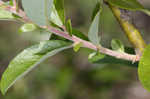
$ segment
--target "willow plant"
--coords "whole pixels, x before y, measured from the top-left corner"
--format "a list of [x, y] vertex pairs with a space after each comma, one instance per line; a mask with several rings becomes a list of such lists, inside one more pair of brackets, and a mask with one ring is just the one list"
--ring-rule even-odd
[[[20, 4], [18, 0], [11, 0], [7, 2], [0, 1], [0, 19], [15, 20], [25, 23], [20, 27], [19, 31], [26, 32], [38, 30], [42, 30], [42, 32], [49, 32], [51, 35], [48, 40], [43, 41], [39, 41], [39, 44], [34, 45], [24, 50], [15, 57], [10, 63], [2, 75], [0, 82], [0, 90], [4, 95], [10, 87], [18, 80], [46, 59], [64, 50], [71, 48], [76, 52], [82, 47], [92, 49], [93, 53], [90, 54], [88, 58], [90, 62], [95, 63], [101, 63], [101, 64], [105, 63], [110, 64], [108, 63], [124, 64], [138, 67], [138, 73], [139, 79], [146, 90], [150, 91], [150, 60], [149, 62], [150, 54], [150, 46], [145, 43], [141, 35], [140, 31], [132, 23], [128, 14], [129, 11], [140, 11], [150, 16], [150, 10], [146, 9], [136, 0], [97, 0], [97, 5], [96, 3], [93, 11], [92, 18], [91, 26], [89, 28], [88, 36], [85, 35], [77, 29], [73, 28], [71, 23], [71, 19], [66, 19], [64, 7], [64, 0], [21, 0], [22, 6], [18, 5]], [[111, 45], [111, 49], [103, 47], [100, 40], [101, 37], [98, 35], [99, 31], [99, 24], [101, 13], [103, 10], [103, 5], [107, 5], [110, 9], [116, 18], [125, 34], [133, 46], [132, 45], [132, 49], [136, 53], [131, 54], [124, 46], [120, 40], [113, 39]]]

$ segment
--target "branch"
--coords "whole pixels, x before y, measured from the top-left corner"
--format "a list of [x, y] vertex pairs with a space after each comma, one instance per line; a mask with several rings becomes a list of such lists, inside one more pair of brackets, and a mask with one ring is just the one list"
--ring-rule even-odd
[[13, 0], [13, 6], [14, 8], [18, 13], [19, 9], [19, 1], [17, 0]]
[[[79, 42], [81, 42], [83, 45], [83, 47], [95, 50], [97, 51], [97, 46], [96, 46], [90, 42], [83, 40], [75, 36], [71, 36], [67, 34], [69, 33], [61, 31], [56, 29], [52, 27], [48, 27], [48, 30], [55, 34], [65, 38], [74, 42], [74, 43]], [[139, 59], [141, 58], [137, 55], [133, 55], [125, 53], [123, 53], [115, 51], [105, 48], [101, 46], [99, 49], [101, 49], [99, 51], [104, 54], [115, 57], [119, 59], [122, 59], [134, 62], [137, 61], [141, 60]]]
[[143, 51], [146, 46], [146, 44], [142, 37], [140, 32], [139, 31], [132, 23], [130, 19], [130, 16], [129, 16], [127, 11], [122, 9], [120, 9], [111, 5], [112, 4], [107, 3], [107, 1], [105, 1], [108, 5], [112, 11], [112, 12], [118, 21], [124, 31], [132, 45], [133, 45], [137, 52], [137, 54], [141, 56]]
[[[73, 35], [74, 36], [70, 36], [69, 33], [62, 31], [59, 30], [55, 28], [48, 26], [39, 26], [42, 28], [48, 29], [49, 31], [57, 35], [65, 38], [74, 42], [74, 43], [81, 42], [83, 45], [83, 47], [95, 50], [97, 51], [98, 50], [97, 47], [98, 46], [96, 46], [90, 42], [85, 40], [83, 40]], [[137, 55], [127, 54], [129, 53], [123, 53], [115, 51], [105, 48], [101, 46], [99, 49], [100, 49], [99, 51], [104, 54], [115, 57], [119, 59], [127, 60], [130, 61], [135, 62], [140, 60], [140, 57]], [[4, 9], [13, 13], [21, 17], [23, 17], [21, 18], [25, 21], [23, 22], [31, 22], [26, 15], [25, 12], [20, 9], [19, 10], [17, 13], [15, 9], [13, 9], [13, 7], [7, 5]], [[0, 1], [0, 6], [4, 5], [4, 2]]]
[[24, 22], [31, 22], [28, 18], [24, 12], [25, 11], [23, 11], [20, 9], [19, 8], [17, 12], [16, 7], [14, 7], [15, 5], [13, 7], [5, 4], [3, 1], [0, 1], [0, 6], [2, 6], [4, 10], [8, 11], [15, 14], [19, 16], [23, 19]]
[[13, 0], [13, 5], [15, 9], [17, 6], [17, 0]]

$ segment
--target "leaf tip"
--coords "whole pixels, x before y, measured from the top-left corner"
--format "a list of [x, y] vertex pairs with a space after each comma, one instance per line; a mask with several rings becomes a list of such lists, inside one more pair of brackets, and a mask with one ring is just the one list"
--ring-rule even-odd
[[0, 90], [3, 96], [4, 95], [5, 95], [8, 89], [4, 88], [3, 87], [0, 83]]

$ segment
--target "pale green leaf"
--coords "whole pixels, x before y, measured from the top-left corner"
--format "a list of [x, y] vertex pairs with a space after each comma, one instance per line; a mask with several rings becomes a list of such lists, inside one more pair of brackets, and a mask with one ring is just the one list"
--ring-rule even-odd
[[76, 44], [75, 44], [73, 48], [74, 51], [77, 52], [78, 52], [80, 48], [81, 48], [83, 44], [80, 42]]
[[22, 0], [22, 4], [25, 11], [27, 15], [32, 21], [38, 25], [42, 26], [43, 25], [48, 25], [48, 24], [50, 20], [50, 16], [52, 11], [51, 10], [53, 9], [51, 9], [53, 5], [53, 0]]
[[[99, 45], [100, 42], [100, 38], [98, 34], [99, 30], [99, 26], [100, 14], [101, 10], [99, 6], [101, 5], [96, 5], [95, 9], [94, 9], [92, 18], [93, 20], [92, 19], [92, 24], [91, 25], [88, 33], [88, 37], [91, 42], [96, 45]], [[95, 16], [94, 17], [94, 15], [95, 15]]]
[[24, 24], [20, 27], [19, 32], [31, 32], [37, 29], [37, 26], [33, 24], [29, 23], [25, 23], [27, 24]]
[[142, 9], [144, 10], [140, 10], [142, 11], [146, 14], [150, 16], [150, 10], [148, 9]]
[[105, 58], [105, 55], [98, 52], [94, 52], [90, 54], [88, 58], [88, 60], [92, 63], [93, 63], [101, 59]]
[[64, 24], [63, 23], [59, 16], [57, 11], [54, 5], [52, 8], [51, 17], [50, 21], [56, 25], [60, 27]]
[[38, 44], [26, 49], [20, 53], [20, 54], [11, 61], [8, 67], [3, 74], [2, 77], [0, 84], [0, 89], [3, 94], [5, 94], [8, 89], [9, 88], [19, 79], [30, 71], [43, 61], [49, 57], [52, 56], [61, 51], [67, 49], [71, 47], [70, 44], [71, 43], [67, 43], [63, 41], [57, 40], [54, 40], [50, 41], [44, 41], [39, 44]]
[[120, 52], [124, 52], [124, 45], [123, 44], [120, 40], [114, 39], [111, 41], [111, 46], [113, 50]]
[[0, 19], [14, 19], [14, 18], [12, 14], [12, 13], [2, 9], [1, 7], [0, 9]]

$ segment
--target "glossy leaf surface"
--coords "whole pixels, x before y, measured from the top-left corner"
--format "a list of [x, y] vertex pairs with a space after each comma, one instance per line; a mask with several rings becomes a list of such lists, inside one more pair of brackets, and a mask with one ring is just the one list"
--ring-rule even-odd
[[10, 63], [8, 67], [3, 74], [2, 77], [0, 84], [0, 88], [2, 93], [5, 94], [8, 89], [9, 88], [19, 79], [30, 71], [43, 61], [49, 57], [54, 55], [59, 52], [66, 49], [70, 48], [70, 43], [67, 43], [63, 41], [57, 40], [53, 40], [51, 41], [44, 41], [39, 44], [38, 44], [26, 49], [23, 51], [13, 59]]

